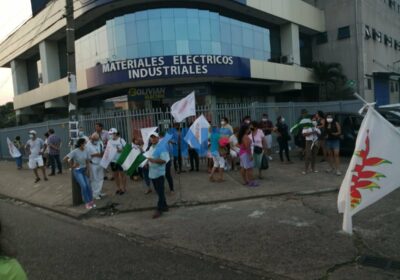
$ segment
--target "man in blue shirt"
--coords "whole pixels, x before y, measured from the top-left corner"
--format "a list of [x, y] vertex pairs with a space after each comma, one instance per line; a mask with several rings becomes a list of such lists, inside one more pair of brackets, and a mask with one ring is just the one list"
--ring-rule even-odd
[[168, 204], [167, 206], [164, 190], [164, 179], [166, 172], [166, 163], [170, 160], [168, 150], [162, 151], [156, 154], [158, 155], [153, 157], [153, 155], [157, 148], [158, 143], [160, 138], [157, 132], [153, 132], [150, 136], [150, 140], [152, 144], [147, 154], [149, 165], [149, 178], [152, 180], [154, 188], [158, 196], [158, 200], [157, 209], [153, 216], [154, 219], [160, 217], [162, 213], [168, 211]]

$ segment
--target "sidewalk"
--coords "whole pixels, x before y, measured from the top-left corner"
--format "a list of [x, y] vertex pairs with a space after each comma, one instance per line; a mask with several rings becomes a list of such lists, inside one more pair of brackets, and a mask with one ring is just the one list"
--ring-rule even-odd
[[[343, 177], [325, 173], [324, 169], [328, 167], [327, 163], [317, 163], [317, 169], [321, 172], [304, 175], [301, 174], [304, 162], [295, 159], [295, 164], [281, 164], [276, 158], [270, 162], [270, 168], [264, 172], [264, 179], [259, 181], [261, 186], [251, 188], [242, 185], [239, 171], [225, 173], [225, 183], [210, 183], [204, 167], [198, 172], [187, 172], [179, 174], [174, 174], [175, 194], [171, 194], [166, 183], [167, 202], [172, 207], [207, 204], [242, 200], [253, 198], [287, 194], [305, 194], [319, 192], [333, 191], [339, 188]], [[73, 207], [72, 202], [70, 178], [70, 170], [65, 170], [63, 174], [50, 177], [48, 182], [42, 180], [35, 184], [33, 172], [27, 168], [25, 163], [23, 170], [17, 170], [14, 163], [10, 161], [0, 161], [0, 196], [10, 197], [77, 218], [81, 217], [89, 212], [82, 206]], [[119, 212], [141, 211], [151, 209], [155, 207], [157, 199], [155, 192], [148, 195], [143, 194], [145, 190], [143, 181], [134, 182], [128, 179], [128, 192], [122, 196], [114, 194], [116, 189], [113, 181], [105, 181], [103, 191], [108, 195], [101, 200], [96, 201], [99, 211], [106, 210], [111, 205]], [[347, 164], [347, 158], [341, 168], [344, 174]]]

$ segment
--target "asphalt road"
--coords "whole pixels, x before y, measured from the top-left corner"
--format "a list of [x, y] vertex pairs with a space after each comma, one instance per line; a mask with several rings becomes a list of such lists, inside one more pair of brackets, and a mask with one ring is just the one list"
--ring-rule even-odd
[[18, 258], [31, 280], [61, 279], [76, 280], [83, 279], [87, 280], [92, 279], [100, 280], [105, 279], [172, 279], [176, 280], [183, 279], [259, 279], [259, 277], [248, 272], [231, 270], [215, 262], [157, 247], [156, 242], [149, 242], [155, 244], [142, 244], [125, 239], [115, 234], [91, 227], [86, 226], [81, 222], [26, 205], [0, 200], [0, 218], [4, 228], [4, 235], [15, 250]]

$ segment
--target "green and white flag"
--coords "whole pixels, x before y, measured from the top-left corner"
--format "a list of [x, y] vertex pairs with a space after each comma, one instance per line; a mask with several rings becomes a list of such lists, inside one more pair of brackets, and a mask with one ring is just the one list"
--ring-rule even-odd
[[290, 129], [290, 133], [294, 135], [297, 135], [299, 131], [303, 129], [304, 127], [308, 127], [312, 126], [312, 122], [310, 118], [304, 118], [299, 121]]
[[137, 169], [146, 159], [146, 157], [142, 154], [140, 150], [136, 148], [132, 148], [132, 145], [128, 144], [124, 148], [121, 153], [120, 157], [118, 158], [117, 163], [121, 165], [124, 171], [130, 176], [134, 175], [133, 174]]

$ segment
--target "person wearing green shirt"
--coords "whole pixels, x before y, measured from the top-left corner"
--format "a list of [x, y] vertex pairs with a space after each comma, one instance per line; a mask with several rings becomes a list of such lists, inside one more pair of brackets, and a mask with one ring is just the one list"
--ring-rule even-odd
[[0, 279], [3, 280], [26, 280], [28, 279], [22, 267], [16, 259], [11, 257], [7, 256], [6, 252], [4, 252], [4, 248], [2, 242], [2, 238], [1, 233], [2, 235], [1, 223], [0, 226]]

